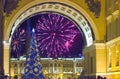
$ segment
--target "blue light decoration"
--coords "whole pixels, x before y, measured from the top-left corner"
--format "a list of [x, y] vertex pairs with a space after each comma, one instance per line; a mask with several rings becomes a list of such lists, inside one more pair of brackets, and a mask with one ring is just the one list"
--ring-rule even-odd
[[37, 43], [36, 38], [34, 32], [33, 30], [30, 44], [29, 52], [28, 50], [28, 55], [27, 55], [25, 64], [24, 73], [22, 79], [44, 79], [44, 76], [42, 70], [42, 64], [41, 64], [39, 51], [37, 47]]

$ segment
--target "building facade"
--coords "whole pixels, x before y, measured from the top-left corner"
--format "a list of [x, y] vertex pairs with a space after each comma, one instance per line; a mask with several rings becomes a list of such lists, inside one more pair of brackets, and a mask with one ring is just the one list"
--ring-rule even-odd
[[[45, 77], [45, 79], [72, 79], [76, 78], [75, 79], [79, 78], [80, 75], [83, 71], [83, 64], [84, 66], [83, 62], [83, 59], [75, 58], [74, 59], [72, 58], [63, 59], [63, 58], [56, 59], [48, 58], [42, 58], [41, 60], [43, 72]], [[24, 73], [24, 66], [25, 58], [22, 58], [22, 60], [12, 59], [10, 63], [10, 71], [11, 79], [14, 79], [15, 74], [16, 75], [21, 79], [21, 77]]]

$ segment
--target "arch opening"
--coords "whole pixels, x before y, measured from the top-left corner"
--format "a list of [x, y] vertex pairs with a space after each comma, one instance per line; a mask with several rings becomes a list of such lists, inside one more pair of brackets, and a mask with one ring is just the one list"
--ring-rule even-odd
[[59, 3], [55, 2], [57, 3], [51, 2], [47, 3], [43, 3], [32, 7], [28, 9], [19, 16], [14, 23], [13, 27], [11, 31], [9, 43], [11, 41], [11, 37], [13, 34], [15, 30], [21, 22], [25, 20], [26, 18], [30, 17], [30, 16], [40, 12], [52, 11], [58, 13], [63, 14], [61, 15], [65, 15], [69, 17], [77, 23], [75, 24], [79, 24], [78, 25], [83, 33], [83, 34], [85, 37], [85, 42], [87, 47], [88, 47], [93, 44], [94, 37], [93, 36], [92, 30], [90, 25], [86, 18], [77, 10], [74, 8], [68, 5], [61, 3]]
[[[19, 26], [15, 31], [13, 34], [11, 41], [11, 57], [16, 58], [21, 56], [25, 56], [27, 54], [25, 53], [27, 49], [26, 47], [28, 47], [26, 43], [31, 39], [26, 38], [28, 37], [27, 34], [30, 35], [33, 31], [34, 33], [33, 29], [35, 29], [36, 39], [38, 43], [37, 43], [39, 51], [41, 52], [40, 56], [42, 57], [40, 58], [81, 58], [82, 56], [82, 50], [84, 46], [85, 41], [84, 40], [83, 41], [84, 37], [81, 30], [75, 22], [74, 22], [66, 16], [57, 13], [49, 12], [44, 12], [35, 15], [25, 20], [23, 23], [19, 24]], [[30, 36], [29, 38], [31, 38]]]

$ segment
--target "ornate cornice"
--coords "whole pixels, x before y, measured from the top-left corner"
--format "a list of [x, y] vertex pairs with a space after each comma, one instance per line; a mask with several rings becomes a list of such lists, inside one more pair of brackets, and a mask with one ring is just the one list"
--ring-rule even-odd
[[113, 39], [110, 41], [106, 42], [107, 47], [110, 47], [117, 44], [120, 44], [120, 37], [116, 37], [118, 38]]
[[95, 43], [96, 49], [105, 49], [106, 47], [106, 43]]

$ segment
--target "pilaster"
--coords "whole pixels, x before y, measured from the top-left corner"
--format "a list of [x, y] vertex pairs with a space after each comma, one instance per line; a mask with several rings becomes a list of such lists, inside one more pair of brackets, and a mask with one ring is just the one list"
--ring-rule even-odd
[[10, 58], [9, 45], [8, 43], [4, 43], [4, 71], [5, 75], [10, 75], [9, 71], [10, 65]]
[[104, 43], [97, 43], [95, 44], [96, 48], [96, 76], [106, 77], [106, 72], [107, 60], [106, 55], [107, 57], [106, 48], [106, 44]]

